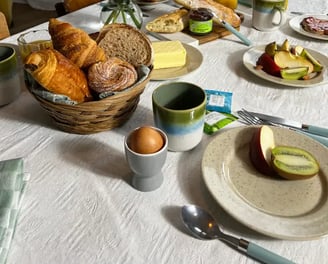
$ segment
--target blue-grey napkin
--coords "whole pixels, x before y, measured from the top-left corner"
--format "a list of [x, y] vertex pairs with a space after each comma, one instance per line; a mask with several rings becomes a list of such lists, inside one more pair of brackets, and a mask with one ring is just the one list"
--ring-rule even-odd
[[27, 178], [24, 172], [24, 162], [22, 158], [9, 160], [0, 161], [0, 264], [6, 263], [7, 257], [16, 226], [17, 218], [20, 208], [23, 193]]

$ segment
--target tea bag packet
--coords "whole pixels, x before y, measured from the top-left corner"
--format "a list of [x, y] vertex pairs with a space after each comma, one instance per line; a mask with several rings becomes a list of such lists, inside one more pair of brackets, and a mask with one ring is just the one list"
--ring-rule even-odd
[[19, 158], [15, 159], [0, 161], [0, 264], [5, 264], [8, 253], [10, 249], [11, 242], [13, 237], [20, 208], [22, 198], [26, 182], [28, 179], [29, 174], [24, 173], [24, 163], [23, 159]]
[[212, 134], [216, 132], [220, 129], [224, 127], [237, 120], [239, 118], [231, 114], [232, 93], [228, 92], [212, 90], [205, 90], [207, 97], [206, 114], [205, 118], [204, 131], [207, 134]]
[[231, 113], [232, 96], [232, 92], [228, 92], [213, 90], [205, 90], [207, 97], [207, 101], [206, 110], [213, 111], [215, 111], [223, 113]]

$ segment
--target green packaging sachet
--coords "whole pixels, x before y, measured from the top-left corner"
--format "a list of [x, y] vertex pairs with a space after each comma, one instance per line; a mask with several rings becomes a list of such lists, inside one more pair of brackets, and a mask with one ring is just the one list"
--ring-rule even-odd
[[231, 110], [232, 94], [231, 92], [227, 92], [214, 90], [205, 90], [207, 97], [206, 114], [205, 118], [204, 131], [207, 134], [212, 134], [222, 128], [238, 119], [239, 118], [231, 114]]
[[204, 132], [207, 134], [212, 134], [229, 124], [237, 120], [239, 118], [231, 114], [226, 113], [222, 113], [214, 111], [209, 111], [207, 110], [206, 112], [204, 128]]

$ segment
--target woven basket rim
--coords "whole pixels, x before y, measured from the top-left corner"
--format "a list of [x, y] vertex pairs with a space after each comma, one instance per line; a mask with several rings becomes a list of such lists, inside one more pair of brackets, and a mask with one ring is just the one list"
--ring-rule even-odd
[[145, 88], [145, 87], [150, 80], [152, 71], [152, 67], [150, 67], [150, 70], [147, 77], [141, 82], [133, 87], [134, 88], [128, 88], [102, 99], [89, 101], [82, 102], [74, 105], [66, 104], [58, 102], [54, 102], [47, 100], [40, 96], [32, 92], [29, 85], [25, 82], [25, 85], [30, 94], [36, 98], [38, 100], [43, 103], [44, 103], [58, 107], [62, 107], [68, 109], [76, 109], [82, 107], [87, 107], [99, 105], [101, 104], [112, 103], [113, 100], [118, 100], [118, 98], [123, 97], [125, 98], [126, 96], [131, 94], [132, 93], [139, 94], [137, 93], [142, 93]]
[[109, 130], [122, 125], [130, 118], [136, 109], [140, 99], [140, 96], [143, 92], [151, 77], [151, 70], [148, 75], [144, 80], [133, 87], [114, 94], [114, 95], [98, 100], [85, 102], [74, 105], [72, 105], [49, 101], [34, 93], [31, 90], [32, 85], [26, 81], [25, 85], [30, 94], [34, 97], [59, 129], [66, 132], [77, 134], [91, 134]]

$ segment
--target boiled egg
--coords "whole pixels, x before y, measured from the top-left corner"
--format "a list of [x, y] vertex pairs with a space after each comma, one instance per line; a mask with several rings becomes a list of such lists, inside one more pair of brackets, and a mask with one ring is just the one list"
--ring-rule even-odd
[[159, 132], [155, 129], [151, 127], [145, 126], [146, 127], [141, 127], [133, 131], [129, 137], [128, 144], [128, 145], [132, 151], [142, 154], [149, 154], [154, 153], [160, 150], [164, 145], [164, 141], [163, 137], [160, 132]]

